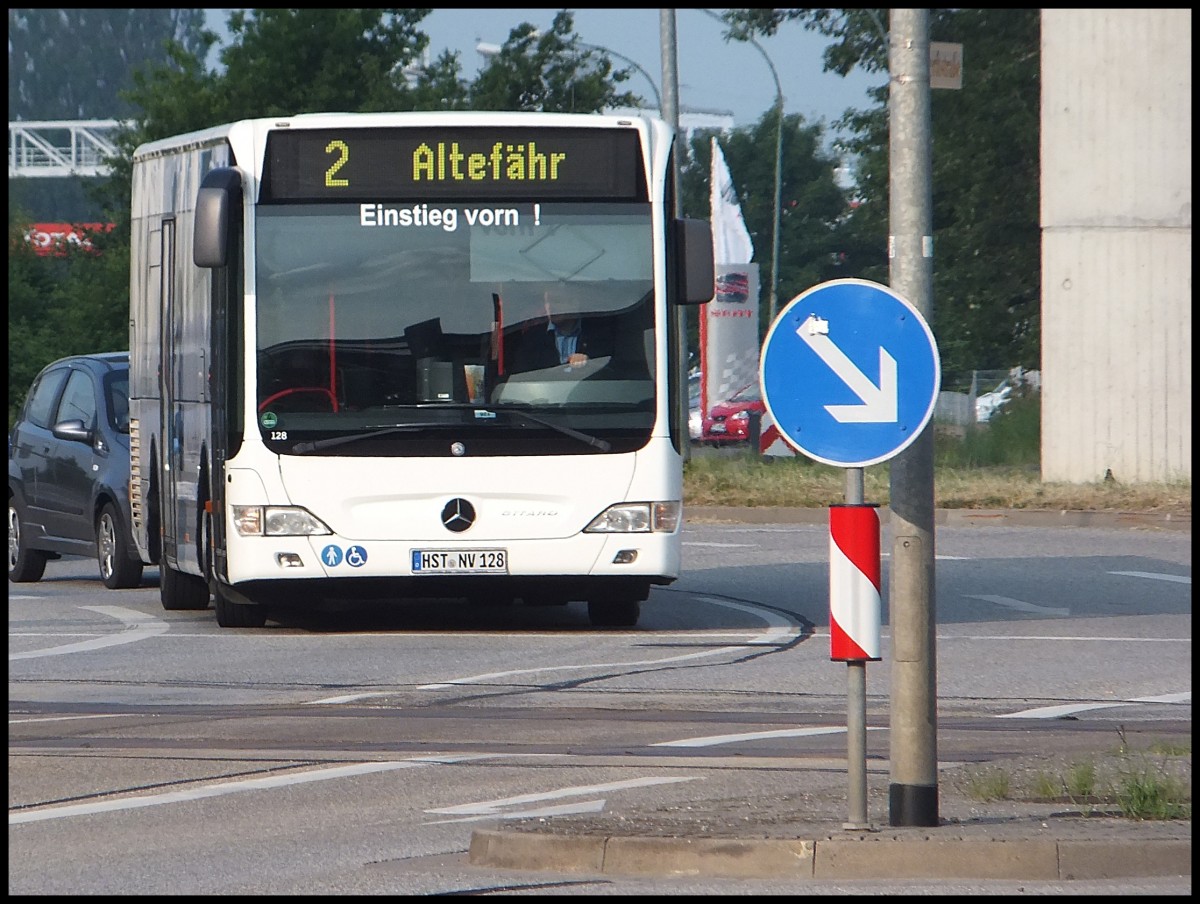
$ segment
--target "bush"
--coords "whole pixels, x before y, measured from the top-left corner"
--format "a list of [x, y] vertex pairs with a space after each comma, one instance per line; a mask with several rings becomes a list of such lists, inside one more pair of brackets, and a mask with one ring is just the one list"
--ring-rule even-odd
[[935, 461], [938, 466], [964, 468], [1004, 466], [1008, 467], [1040, 469], [1040, 393], [1013, 396], [987, 423], [970, 426], [961, 438], [949, 435], [938, 435], [935, 445]]

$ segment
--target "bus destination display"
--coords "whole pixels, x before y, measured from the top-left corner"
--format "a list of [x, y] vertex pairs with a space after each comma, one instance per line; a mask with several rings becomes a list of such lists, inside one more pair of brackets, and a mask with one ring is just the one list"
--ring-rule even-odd
[[640, 201], [648, 198], [638, 133], [632, 129], [607, 129], [461, 128], [275, 130], [269, 134], [260, 201], [357, 201], [383, 198], [476, 199], [481, 198]]

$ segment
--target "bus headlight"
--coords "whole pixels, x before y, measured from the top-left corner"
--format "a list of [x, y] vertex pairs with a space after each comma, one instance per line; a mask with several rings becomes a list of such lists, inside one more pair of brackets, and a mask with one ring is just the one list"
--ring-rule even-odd
[[251, 506], [233, 505], [232, 510], [234, 526], [240, 536], [295, 536], [332, 534], [332, 530], [309, 511], [301, 507], [281, 506]]
[[678, 501], [662, 502], [624, 503], [610, 507], [599, 515], [584, 529], [584, 533], [623, 533], [674, 532], [679, 525], [682, 511], [682, 503]]

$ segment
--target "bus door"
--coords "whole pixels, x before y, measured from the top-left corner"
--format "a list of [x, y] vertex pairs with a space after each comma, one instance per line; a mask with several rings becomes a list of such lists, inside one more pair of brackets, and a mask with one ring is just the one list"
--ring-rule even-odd
[[182, 327], [182, 318], [177, 316], [174, 287], [176, 222], [172, 219], [163, 219], [161, 233], [161, 261], [159, 285], [160, 299], [160, 356], [159, 365], [161, 448], [159, 513], [162, 535], [162, 554], [171, 563], [176, 561], [179, 518], [179, 481], [183, 474], [182, 451], [182, 410], [177, 398], [180, 379], [177, 369], [181, 366], [180, 357], [176, 352], [182, 343], [179, 332]]

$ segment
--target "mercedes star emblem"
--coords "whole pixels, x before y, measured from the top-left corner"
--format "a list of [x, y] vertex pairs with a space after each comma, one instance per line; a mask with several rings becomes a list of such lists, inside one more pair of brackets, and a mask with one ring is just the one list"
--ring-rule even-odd
[[473, 506], [466, 499], [456, 498], [449, 501], [442, 510], [441, 517], [444, 527], [453, 532], [463, 532], [472, 526], [476, 518], [476, 513]]

